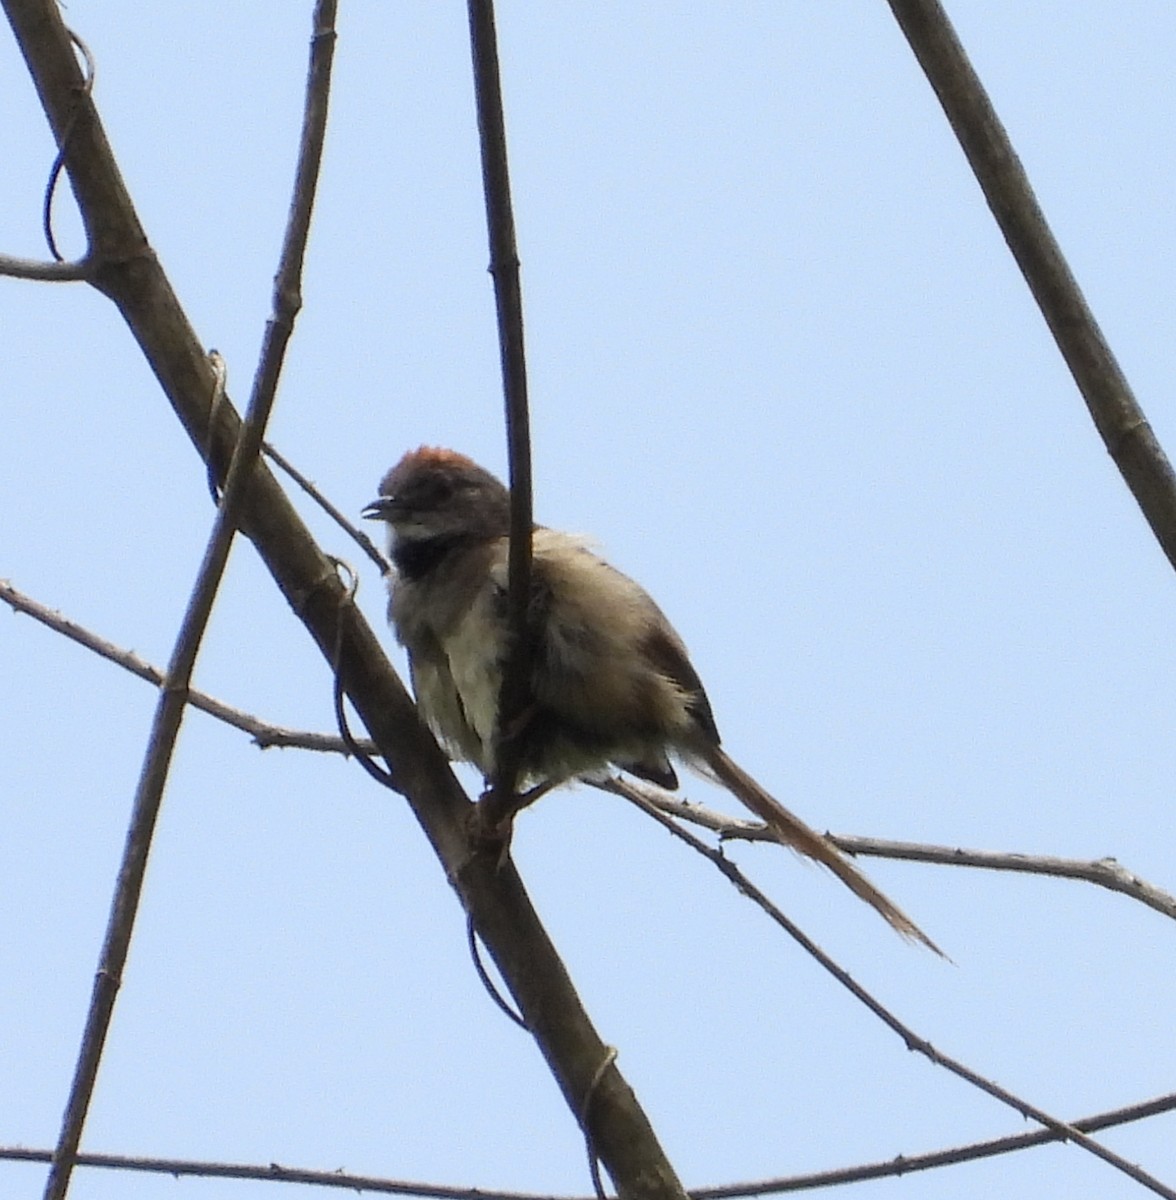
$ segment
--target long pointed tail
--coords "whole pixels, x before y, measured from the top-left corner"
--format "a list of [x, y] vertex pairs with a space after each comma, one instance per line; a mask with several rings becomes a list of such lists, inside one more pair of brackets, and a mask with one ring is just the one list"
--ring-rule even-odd
[[775, 833], [788, 846], [827, 867], [859, 897], [871, 906], [899, 933], [909, 939], [920, 942], [942, 957], [947, 957], [922, 930], [850, 863], [832, 843], [785, 808], [718, 746], [707, 747], [706, 763], [720, 782]]

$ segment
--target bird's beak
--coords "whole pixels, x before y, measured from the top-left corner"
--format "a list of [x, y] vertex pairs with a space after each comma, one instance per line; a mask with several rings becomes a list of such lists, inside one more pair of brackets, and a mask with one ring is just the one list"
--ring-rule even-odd
[[392, 497], [382, 496], [367, 505], [362, 511], [362, 517], [375, 520], [387, 519], [391, 513], [394, 502]]

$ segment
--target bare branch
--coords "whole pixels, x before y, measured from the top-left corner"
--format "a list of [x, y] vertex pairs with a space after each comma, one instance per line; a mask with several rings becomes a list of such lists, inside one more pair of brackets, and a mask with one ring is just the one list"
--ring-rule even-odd
[[[990, 1139], [941, 1150], [912, 1155], [899, 1155], [894, 1159], [796, 1176], [690, 1190], [691, 1200], [733, 1200], [737, 1197], [781, 1194], [897, 1176], [1008, 1154], [1060, 1141], [1063, 1137], [1054, 1130], [1044, 1129], [1031, 1132]], [[1176, 1092], [1134, 1105], [1079, 1119], [1071, 1123], [1074, 1128], [1089, 1133], [1129, 1123], [1176, 1110]]]
[[494, 281], [510, 470], [510, 518], [508, 608], [511, 639], [499, 695], [497, 728], [495, 732], [493, 787], [480, 812], [487, 830], [496, 830], [519, 806], [515, 794], [520, 768], [534, 652], [529, 617], [533, 514], [528, 402], [519, 263], [512, 206], [493, 0], [469, 0], [468, 8], [483, 181], [490, 249], [490, 272]]
[[830, 834], [831, 841], [847, 853], [894, 859], [1077, 879], [1126, 895], [1171, 918], [1176, 919], [1176, 896], [1141, 878], [1110, 857], [1097, 860], [1082, 860], [1004, 852], [977, 850]]
[[299, 292], [301, 268], [309, 226], [325, 128], [333, 40], [334, 0], [321, 0], [316, 6], [310, 72], [295, 190], [274, 291], [274, 313], [267, 327], [250, 401], [230, 463], [222, 497], [161, 688], [136, 795], [78, 1058], [58, 1141], [44, 1191], [45, 1200], [64, 1200], [73, 1170], [133, 932], [154, 830], [185, 708], [192, 672], [228, 559], [249, 482], [255, 468], [274, 400], [285, 351], [301, 301]]
[[[257, 1165], [105, 1154], [79, 1153], [79, 1166], [193, 1177], [246, 1179], [259, 1181], [294, 1182], [349, 1191], [424, 1197], [428, 1200], [591, 1200], [595, 1198], [461, 1187], [270, 1164]], [[691, 1200], [734, 1200], [739, 1197], [791, 1193], [908, 1174], [1017, 1152], [1062, 1140], [1056, 1131], [1045, 1129], [970, 1143], [961, 1146], [817, 1172], [690, 1189]], [[1074, 1120], [1073, 1127], [1087, 1133], [1131, 1123], [1176, 1110], [1176, 1093]], [[0, 1160], [47, 1163], [52, 1156], [49, 1150], [0, 1146]]]
[[[589, 1019], [512, 863], [473, 852], [467, 821], [472, 808], [361, 613], [347, 602], [342, 582], [268, 469], [259, 464], [250, 481], [241, 526], [328, 663], [336, 663], [345, 689], [396, 778], [511, 992], [572, 1111], [576, 1115], [607, 1049]], [[226, 464], [236, 443], [240, 419], [230, 402], [222, 403], [210, 431], [212, 370], [176, 295], [149, 247], [95, 111], [87, 104], [70, 141], [68, 163], [84, 224], [104, 252], [95, 282], [118, 306], [197, 451]], [[53, 129], [59, 130], [73, 98], [79, 71], [52, 0], [0, 0], [11, 22]], [[627, 1083], [614, 1065], [604, 1076], [592, 1100], [594, 1142], [619, 1188], [632, 1196], [646, 1192], [643, 1147], [653, 1130]]]
[[376, 565], [383, 575], [388, 575], [391, 565], [366, 534], [352, 523], [320, 490], [313, 482], [301, 472], [268, 441], [263, 444], [263, 452], [306, 493], [357, 543], [371, 561]]
[[[1008, 852], [977, 850], [834, 833], [826, 831], [824, 835], [846, 854], [1069, 878], [1092, 883], [1134, 899], [1171, 918], [1176, 920], [1176, 896], [1145, 880], [1110, 857], [1094, 860], [1082, 860]], [[650, 784], [637, 784], [630, 781], [630, 785], [661, 812], [717, 833], [722, 841], [779, 841], [763, 823], [731, 817], [702, 805], [676, 798]]]
[[888, 0], [896, 19], [935, 92], [981, 186], [991, 210], [1075, 380], [1098, 431], [1170, 562], [1176, 567], [1176, 476], [1131, 390], [1051, 232], [1028, 179], [984, 89], [938, 0]]
[[597, 783], [602, 790], [611, 791], [635, 804], [708, 860], [746, 897], [756, 904], [865, 1007], [902, 1039], [908, 1049], [919, 1053], [976, 1088], [1054, 1133], [1057, 1139], [1074, 1143], [1167, 1200], [1176, 1200], [1176, 1191], [1072, 1125], [1064, 1122], [940, 1051], [903, 1022], [854, 979], [793, 922], [719, 850], [713, 849], [661, 811], [647, 799], [641, 790], [618, 778]]
[[[1176, 896], [1139, 876], [1111, 857], [1091, 861], [1008, 852], [969, 849], [825, 832], [826, 836], [846, 854], [1061, 877], [1085, 881], [1132, 898], [1176, 920]], [[275, 725], [199, 691], [190, 688], [187, 703], [248, 734], [260, 748], [296, 748], [349, 755], [349, 748], [339, 736]], [[131, 651], [123, 649], [41, 604], [0, 578], [0, 598], [17, 612], [25, 614], [153, 685], [161, 686], [164, 673]], [[659, 811], [717, 833], [723, 841], [778, 841], [763, 823], [731, 817], [700, 804], [679, 799], [653, 786], [629, 781]], [[375, 753], [375, 744], [367, 740], [357, 743], [365, 753]]]
[[[0, 598], [18, 612], [32, 617], [39, 622], [157, 687], [163, 685], [164, 673], [132, 652], [117, 646], [29, 597], [4, 580], [0, 580]], [[249, 734], [260, 748], [298, 748], [319, 752], [350, 753], [341, 737], [310, 731], [296, 730], [266, 722], [249, 713], [231, 706], [198, 690], [188, 689], [186, 702], [233, 727]], [[369, 753], [374, 751], [374, 744], [361, 741], [360, 747]]]
[[34, 260], [0, 254], [0, 276], [4, 276], [33, 281], [54, 282], [74, 282], [88, 280], [93, 272], [94, 266], [88, 257], [72, 262]]
[[[108, 1154], [78, 1153], [78, 1166], [196, 1178], [216, 1178], [305, 1184], [319, 1187], [361, 1192], [422, 1197], [428, 1200], [557, 1200], [548, 1194], [492, 1190], [408, 1181], [353, 1174], [337, 1170], [329, 1171], [282, 1166], [276, 1163], [260, 1165]], [[27, 1162], [49, 1162], [52, 1156], [50, 1151], [23, 1147], [0, 1147], [0, 1160]]]
[[[854, 855], [1054, 876], [1089, 882], [1136, 900], [1176, 920], [1176, 896], [1139, 876], [1110, 856], [1093, 861], [888, 840], [825, 831], [825, 835], [844, 852]], [[296, 748], [349, 755], [348, 745], [339, 736], [279, 726], [192, 688], [188, 691], [188, 704], [248, 734], [260, 748]], [[163, 672], [134, 653], [112, 643], [17, 590], [9, 581], [0, 580], [0, 600], [157, 687], [163, 683]], [[695, 802], [682, 800], [650, 784], [628, 783], [661, 812], [717, 833], [723, 841], [778, 841], [763, 823], [728, 816]], [[375, 753], [375, 743], [365, 740], [357, 743], [366, 754]]]

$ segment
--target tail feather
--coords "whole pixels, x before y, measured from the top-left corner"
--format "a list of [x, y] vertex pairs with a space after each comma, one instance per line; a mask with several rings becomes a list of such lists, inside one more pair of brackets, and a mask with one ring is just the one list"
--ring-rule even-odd
[[860, 898], [872, 907], [902, 936], [921, 943], [942, 957], [947, 957], [922, 930], [850, 863], [832, 843], [785, 808], [718, 746], [707, 748], [706, 763], [720, 783], [766, 824], [786, 845], [827, 867]]

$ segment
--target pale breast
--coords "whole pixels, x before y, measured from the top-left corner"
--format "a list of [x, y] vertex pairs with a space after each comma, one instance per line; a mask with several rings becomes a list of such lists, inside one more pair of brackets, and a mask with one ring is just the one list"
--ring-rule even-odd
[[442, 646], [447, 659], [454, 686], [460, 698], [467, 722], [483, 747], [479, 765], [488, 774], [493, 772], [492, 750], [503, 667], [503, 644], [501, 619], [496, 610], [495, 590], [492, 586], [482, 590], [460, 619], [455, 622], [442, 638]]

